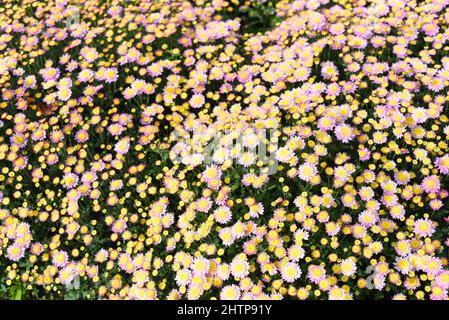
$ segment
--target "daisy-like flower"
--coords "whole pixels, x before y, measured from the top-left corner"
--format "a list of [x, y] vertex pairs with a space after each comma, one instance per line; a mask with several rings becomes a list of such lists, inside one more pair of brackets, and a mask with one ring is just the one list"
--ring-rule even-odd
[[333, 129], [335, 125], [335, 121], [334, 119], [330, 117], [324, 116], [319, 119], [317, 125], [319, 129], [324, 131], [328, 131]]
[[196, 210], [197, 210], [204, 213], [210, 212], [209, 211], [212, 206], [212, 203], [210, 199], [205, 197], [202, 197], [196, 201]]
[[297, 174], [299, 178], [307, 182], [311, 182], [313, 177], [316, 175], [317, 175], [317, 170], [315, 166], [311, 164], [307, 163], [301, 164], [298, 168]]
[[42, 253], [44, 249], [43, 250], [43, 245], [41, 243], [35, 242], [30, 247], [30, 253], [34, 255], [38, 256]]
[[230, 275], [230, 268], [229, 264], [225, 263], [222, 263], [217, 266], [216, 274], [218, 278], [224, 281], [228, 279]]
[[405, 171], [399, 171], [395, 173], [395, 181], [400, 185], [404, 185], [408, 184], [410, 180], [410, 176], [409, 172]]
[[179, 270], [176, 272], [175, 280], [178, 286], [186, 286], [190, 283], [192, 274], [191, 275], [191, 271], [188, 269], [184, 268]]
[[85, 130], [80, 130], [76, 133], [75, 137], [76, 141], [80, 143], [86, 142], [89, 138], [89, 135], [87, 131]]
[[408, 290], [413, 290], [419, 287], [420, 283], [420, 280], [416, 277], [408, 277], [404, 282], [404, 287]]
[[374, 196], [374, 192], [372, 188], [364, 186], [359, 190], [359, 194], [362, 200], [367, 201], [373, 198]]
[[416, 220], [413, 226], [413, 232], [420, 236], [421, 237], [428, 237], [432, 235], [434, 233], [435, 229], [434, 225], [432, 221], [426, 218], [422, 219], [420, 219]]
[[76, 268], [75, 268], [72, 266], [68, 266], [59, 270], [58, 278], [59, 278], [62, 284], [66, 285], [72, 282], [77, 275], [78, 274]]
[[79, 229], [80, 227], [78, 223], [74, 222], [70, 223], [71, 224], [66, 225], [66, 232], [68, 235], [73, 237]]
[[122, 219], [117, 219], [112, 225], [112, 231], [115, 233], [121, 234], [122, 233], [126, 230], [127, 226], [127, 222]]
[[195, 258], [191, 266], [191, 268], [194, 274], [203, 275], [204, 275], [209, 271], [210, 263], [208, 260], [203, 257], [197, 257], [199, 258]]
[[351, 276], [355, 274], [357, 269], [355, 262], [350, 258], [349, 258], [341, 261], [340, 265], [341, 273], [346, 276]]
[[201, 94], [194, 94], [189, 101], [190, 106], [193, 108], [200, 108], [204, 105], [205, 101], [204, 96]]
[[241, 257], [237, 257], [232, 260], [232, 261], [230, 265], [230, 272], [233, 276], [233, 277], [241, 279], [245, 277], [249, 274], [249, 264], [246, 259], [240, 258]]
[[121, 124], [113, 123], [115, 124], [111, 124], [108, 128], [108, 132], [113, 136], [117, 136], [121, 134], [124, 130], [123, 126], [119, 125]]
[[187, 293], [187, 298], [190, 300], [198, 300], [203, 295], [204, 291], [205, 290], [201, 287], [197, 285], [192, 285], [194, 286], [189, 286]]
[[97, 174], [93, 171], [87, 171], [82, 175], [81, 180], [85, 185], [89, 185], [97, 180]]
[[264, 208], [262, 203], [256, 203], [249, 206], [249, 215], [252, 217], [258, 217], [264, 213]]
[[355, 223], [357, 224], [352, 225], [351, 230], [352, 235], [357, 239], [361, 239], [366, 235], [367, 229], [363, 224]]
[[330, 79], [337, 76], [338, 74], [338, 70], [334, 63], [329, 61], [322, 63], [322, 65], [321, 72], [324, 78], [326, 78]]
[[103, 248], [96, 253], [95, 258], [94, 258], [96, 262], [101, 263], [106, 262], [109, 256], [109, 255], [108, 251]]
[[112, 83], [117, 81], [118, 79], [118, 72], [117, 68], [105, 68], [103, 74], [103, 76], [101, 80], [103, 80], [107, 83]]
[[435, 92], [438, 92], [444, 89], [445, 85], [444, 84], [444, 79], [443, 79], [440, 77], [435, 77], [431, 79], [427, 86], [429, 89]]
[[122, 93], [125, 99], [128, 100], [129, 100], [136, 96], [138, 92], [137, 91], [136, 89], [132, 87], [129, 87], [125, 89], [124, 90]]
[[63, 87], [59, 89], [57, 93], [58, 97], [61, 101], [67, 101], [71, 98], [72, 94], [72, 90], [70, 88], [66, 87]]
[[88, 69], [82, 69], [78, 75], [78, 81], [80, 81], [82, 83], [87, 82], [94, 77], [94, 74], [92, 70]]
[[448, 296], [448, 291], [447, 289], [437, 285], [433, 285], [431, 288], [431, 292], [430, 299], [433, 300], [447, 300]]
[[118, 153], [119, 154], [123, 155], [127, 153], [128, 153], [130, 146], [130, 138], [128, 137], [124, 137], [117, 142], [114, 147], [114, 151]]
[[250, 241], [246, 241], [243, 245], [243, 252], [247, 255], [252, 255], [256, 254], [257, 250], [257, 246], [255, 242], [256, 241], [251, 240]]
[[375, 225], [379, 219], [378, 215], [374, 212], [369, 210], [365, 210], [359, 214], [359, 218], [358, 219], [361, 225], [362, 225], [365, 227], [370, 227]]
[[238, 222], [234, 224], [231, 228], [231, 232], [232, 232], [234, 238], [237, 239], [241, 238], [245, 236], [246, 225], [243, 223], [239, 221]]
[[443, 271], [441, 271], [435, 278], [435, 284], [445, 289], [448, 289], [449, 287], [449, 271], [445, 270]]
[[433, 257], [429, 257], [427, 260], [425, 267], [423, 269], [426, 273], [435, 276], [441, 272], [443, 267], [440, 259], [438, 258]]
[[214, 179], [220, 179], [222, 174], [222, 172], [220, 168], [218, 166], [214, 165], [208, 165], [202, 175], [205, 181], [209, 182], [213, 180]]
[[245, 167], [248, 167], [254, 164], [256, 159], [255, 153], [251, 151], [247, 151], [240, 154], [240, 156], [238, 160], [238, 163]]
[[220, 206], [220, 207], [214, 210], [214, 218], [218, 223], [225, 224], [229, 222], [232, 217], [232, 214], [230, 209], [226, 206]]
[[95, 48], [93, 48], [85, 46], [80, 51], [81, 56], [88, 62], [90, 63], [96, 60], [97, 59], [99, 54]]
[[112, 181], [111, 181], [109, 185], [111, 187], [109, 187], [111, 191], [115, 191], [121, 189], [123, 186], [123, 181], [119, 179], [117, 179]]
[[429, 202], [429, 206], [433, 209], [432, 210], [436, 211], [440, 210], [443, 206], [443, 202], [442, 201], [437, 199], [434, 199]]
[[329, 300], [346, 300], [349, 298], [345, 291], [341, 288], [337, 286], [334, 286], [330, 288], [329, 293]]
[[47, 81], [56, 80], [59, 76], [60, 75], [60, 71], [59, 70], [55, 68], [50, 67], [40, 71], [40, 73], [45, 81]]
[[390, 213], [392, 217], [392, 218], [397, 219], [402, 219], [405, 215], [405, 209], [402, 205], [398, 204], [396, 204], [390, 208]]
[[328, 85], [326, 93], [327, 93], [327, 95], [335, 97], [339, 95], [341, 91], [340, 86], [338, 84], [334, 83]]
[[298, 279], [301, 275], [301, 271], [297, 263], [291, 262], [287, 262], [286, 264], [281, 267], [280, 272], [281, 270], [282, 279], [283, 279], [287, 282], [291, 283]]
[[279, 148], [276, 152], [276, 158], [278, 161], [286, 163], [289, 162], [293, 155], [292, 151], [287, 148], [283, 147], [281, 148]]
[[417, 160], [424, 161], [428, 156], [428, 152], [425, 150], [421, 148], [416, 148], [413, 152], [413, 153]]
[[30, 76], [25, 77], [24, 82], [25, 87], [30, 88], [34, 88], [36, 85], [36, 76], [32, 75], [28, 75]]
[[18, 261], [22, 258], [23, 258], [25, 253], [25, 249], [21, 246], [17, 244], [13, 243], [12, 245], [8, 246], [7, 251], [7, 258], [13, 261]]
[[326, 273], [325, 269], [321, 266], [315, 265], [309, 265], [308, 270], [307, 276], [309, 280], [316, 284], [319, 284], [322, 279], [323, 281], [326, 277]]
[[424, 191], [428, 193], [435, 193], [439, 191], [440, 189], [440, 180], [439, 176], [435, 175], [434, 175], [424, 178], [421, 185]]
[[423, 123], [427, 120], [428, 116], [427, 110], [421, 107], [417, 107], [413, 109], [412, 114], [412, 118], [414, 119], [417, 124]]
[[28, 158], [25, 156], [20, 156], [15, 159], [13, 163], [15, 168], [19, 169], [20, 170], [24, 169], [27, 165], [28, 161]]
[[436, 158], [435, 163], [435, 167], [443, 174], [448, 175], [449, 173], [449, 155], [444, 155], [446, 156]]
[[352, 127], [346, 124], [340, 124], [335, 127], [335, 134], [338, 140], [342, 141], [343, 143], [347, 143], [352, 140], [355, 137], [354, 130]]
[[244, 186], [248, 186], [252, 185], [256, 177], [255, 174], [250, 173], [246, 173], [242, 178], [242, 183]]
[[413, 267], [412, 264], [408, 258], [404, 257], [397, 257], [395, 260], [395, 269], [399, 271], [399, 272], [403, 274], [407, 274], [411, 271]]
[[223, 300], [237, 300], [240, 298], [241, 294], [241, 292], [238, 286], [234, 285], [227, 285], [222, 288], [220, 294], [220, 299]]
[[11, 145], [16, 146], [17, 146], [20, 148], [24, 147], [26, 145], [27, 141], [27, 140], [23, 134], [14, 134], [10, 139]]
[[251, 132], [244, 135], [243, 135], [242, 139], [242, 143], [244, 147], [247, 147], [252, 149], [259, 145], [259, 138], [255, 133]]
[[329, 236], [335, 236], [339, 233], [341, 229], [340, 225], [334, 222], [329, 222], [325, 224], [325, 228], [326, 232]]
[[64, 268], [68, 263], [68, 254], [64, 251], [58, 251], [53, 254], [52, 259], [53, 264], [59, 268]]
[[351, 208], [356, 204], [356, 200], [355, 196], [349, 193], [344, 193], [346, 194], [342, 195], [341, 200], [342, 204], [346, 207]]

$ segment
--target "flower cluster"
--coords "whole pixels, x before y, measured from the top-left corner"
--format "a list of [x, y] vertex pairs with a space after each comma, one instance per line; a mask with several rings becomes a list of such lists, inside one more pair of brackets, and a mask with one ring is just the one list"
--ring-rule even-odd
[[[249, 21], [239, 16], [243, 8], [250, 10], [257, 1], [229, 0], [107, 0], [1, 0], [0, 13], [0, 296], [36, 298], [142, 299], [448, 299], [449, 281], [449, 0], [294, 0], [266, 1], [274, 10], [271, 29], [247, 32]], [[261, 146], [268, 157], [252, 152]]]

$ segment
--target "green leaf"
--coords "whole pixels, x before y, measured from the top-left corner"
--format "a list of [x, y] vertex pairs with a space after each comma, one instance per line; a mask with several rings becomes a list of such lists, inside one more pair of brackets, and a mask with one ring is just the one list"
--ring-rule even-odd
[[13, 295], [13, 300], [22, 300], [22, 297], [23, 293], [22, 289], [18, 284], [15, 288]]

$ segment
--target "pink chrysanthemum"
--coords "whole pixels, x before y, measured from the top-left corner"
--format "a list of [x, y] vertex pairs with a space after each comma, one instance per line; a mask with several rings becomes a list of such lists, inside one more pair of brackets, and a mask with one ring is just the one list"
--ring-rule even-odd
[[240, 288], [236, 285], [227, 285], [222, 288], [220, 294], [220, 299], [223, 300], [237, 300], [241, 297], [241, 293]]
[[25, 252], [24, 248], [23, 247], [19, 245], [14, 243], [7, 248], [7, 258], [13, 261], [18, 261], [24, 256]]
[[435, 229], [434, 225], [432, 221], [426, 218], [422, 219], [419, 219], [415, 221], [413, 228], [413, 232], [420, 236], [421, 237], [428, 237], [432, 235], [434, 233]]
[[436, 158], [435, 163], [435, 167], [443, 174], [448, 175], [449, 173], [449, 155], [444, 155], [444, 156]]
[[299, 279], [302, 273], [300, 268], [298, 264], [293, 262], [287, 262], [286, 264], [282, 266], [280, 270], [281, 272], [282, 279], [286, 281], [287, 282], [292, 283], [298, 279]]
[[345, 124], [339, 124], [339, 125], [335, 127], [335, 134], [338, 140], [342, 141], [343, 143], [347, 143], [353, 139], [355, 135], [354, 133], [354, 129], [350, 126]]
[[231, 210], [226, 206], [220, 206], [219, 208], [215, 209], [214, 213], [214, 217], [217, 222], [223, 224], [225, 224], [230, 221], [230, 220], [232, 216]]
[[64, 251], [58, 251], [53, 254], [52, 259], [53, 264], [58, 267], [61, 268], [65, 267], [68, 263], [68, 254]]
[[437, 193], [440, 189], [440, 180], [439, 176], [435, 175], [434, 175], [424, 178], [421, 185], [424, 191], [428, 193]]
[[249, 273], [249, 264], [247, 260], [239, 257], [235, 257], [237, 258], [234, 258], [230, 265], [230, 271], [232, 275], [236, 278], [241, 278], [239, 279], [246, 277]]
[[297, 174], [299, 178], [307, 182], [311, 182], [313, 177], [317, 174], [317, 170], [314, 164], [305, 163], [301, 165], [298, 168]]
[[307, 276], [309, 280], [316, 284], [319, 284], [320, 281], [325, 279], [326, 277], [326, 273], [325, 269], [321, 266], [317, 265], [309, 265], [308, 270]]

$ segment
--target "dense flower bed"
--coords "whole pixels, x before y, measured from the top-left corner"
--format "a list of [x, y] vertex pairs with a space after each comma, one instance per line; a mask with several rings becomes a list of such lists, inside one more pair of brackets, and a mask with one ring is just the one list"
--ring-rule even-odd
[[338, 0], [254, 1], [232, 0], [191, 1], [169, 0], [76, 0], [1, 0], [0, 9], [0, 292], [1, 298], [202, 299], [447, 299], [449, 284], [448, 252], [449, 126], [449, 0]]

